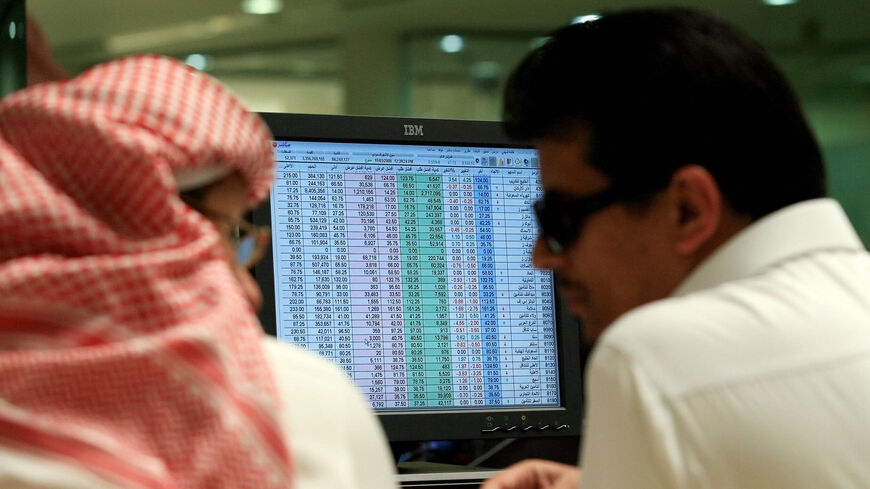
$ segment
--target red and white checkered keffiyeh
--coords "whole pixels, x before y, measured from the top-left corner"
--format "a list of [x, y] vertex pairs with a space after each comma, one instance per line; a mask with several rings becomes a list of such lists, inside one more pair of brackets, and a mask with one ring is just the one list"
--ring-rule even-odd
[[217, 162], [236, 168], [247, 180], [251, 205], [265, 198], [274, 174], [269, 132], [259, 117], [245, 111], [228, 91], [206, 76], [172, 59], [141, 55], [100, 65], [69, 81], [38, 85], [8, 96], [0, 104], [0, 445], [77, 464], [120, 486], [148, 488], [289, 487], [291, 472], [288, 450], [275, 415], [280, 401], [261, 347], [261, 331], [226, 262], [215, 227], [179, 200], [172, 170], [206, 167]]

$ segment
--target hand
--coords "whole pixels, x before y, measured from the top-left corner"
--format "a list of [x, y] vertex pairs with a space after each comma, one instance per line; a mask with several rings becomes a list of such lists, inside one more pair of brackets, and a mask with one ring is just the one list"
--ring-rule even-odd
[[540, 459], [529, 459], [510, 466], [484, 482], [480, 489], [578, 489], [581, 478], [581, 471], [577, 466], [564, 464]]

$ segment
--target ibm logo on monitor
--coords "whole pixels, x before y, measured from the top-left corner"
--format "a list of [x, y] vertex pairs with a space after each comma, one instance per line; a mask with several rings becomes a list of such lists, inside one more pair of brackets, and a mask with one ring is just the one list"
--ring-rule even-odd
[[404, 135], [409, 136], [423, 136], [423, 125], [418, 125], [404, 124]]

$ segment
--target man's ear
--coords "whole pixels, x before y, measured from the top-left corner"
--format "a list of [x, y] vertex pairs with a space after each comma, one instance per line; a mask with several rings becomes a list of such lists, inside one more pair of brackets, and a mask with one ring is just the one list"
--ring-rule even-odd
[[676, 171], [672, 176], [669, 189], [675, 209], [676, 251], [683, 255], [690, 255], [696, 252], [713, 239], [719, 229], [723, 216], [722, 194], [717, 183], [711, 174], [703, 167], [696, 165], [687, 165]]

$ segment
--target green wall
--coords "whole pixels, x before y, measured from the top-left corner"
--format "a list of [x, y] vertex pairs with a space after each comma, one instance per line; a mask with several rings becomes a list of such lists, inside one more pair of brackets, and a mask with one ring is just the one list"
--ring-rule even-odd
[[866, 246], [870, 244], [870, 141], [860, 141], [837, 144], [822, 148], [826, 159], [828, 171], [829, 194], [840, 201]]

